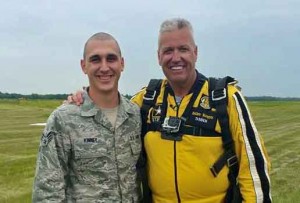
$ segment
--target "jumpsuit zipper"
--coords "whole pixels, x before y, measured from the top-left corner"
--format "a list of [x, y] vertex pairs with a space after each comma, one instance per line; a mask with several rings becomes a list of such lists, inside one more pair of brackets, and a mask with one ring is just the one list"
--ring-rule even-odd
[[174, 141], [174, 168], [175, 182], [175, 186], [176, 194], [178, 202], [179, 203], [181, 202], [179, 191], [178, 187], [177, 174], [177, 163], [176, 154], [177, 156], [176, 151], [176, 141]]
[[[177, 202], [179, 203], [181, 202], [180, 193], [179, 195], [178, 181], [177, 166], [177, 157], [176, 142], [178, 141], [174, 141], [174, 167], [175, 183], [175, 187], [177, 199]], [[177, 103], [175, 98], [174, 96], [176, 107], [177, 105], [176, 112], [176, 117], [178, 117], [178, 113], [180, 104], [179, 105]], [[182, 99], [181, 99], [180, 103], [181, 103]]]

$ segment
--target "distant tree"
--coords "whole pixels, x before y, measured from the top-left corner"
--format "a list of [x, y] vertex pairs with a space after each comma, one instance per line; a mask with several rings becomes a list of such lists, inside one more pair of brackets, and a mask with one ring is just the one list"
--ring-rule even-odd
[[127, 99], [131, 99], [133, 97], [130, 95], [126, 94], [122, 96], [126, 97]]
[[46, 94], [44, 95], [33, 93], [29, 95], [25, 95], [13, 93], [6, 93], [0, 92], [0, 99], [32, 99], [66, 99], [68, 95], [69, 94]]
[[[69, 94], [41, 94], [33, 93], [29, 95], [26, 95], [14, 93], [4, 93], [0, 91], [0, 99], [21, 99], [19, 98], [28, 99], [54, 99], [65, 100]], [[300, 101], [300, 98], [294, 97], [277, 97], [267, 96], [251, 97], [247, 97], [246, 95], [246, 100], [251, 101]], [[132, 97], [132, 95], [126, 94], [124, 96], [129, 99], [133, 98]]]

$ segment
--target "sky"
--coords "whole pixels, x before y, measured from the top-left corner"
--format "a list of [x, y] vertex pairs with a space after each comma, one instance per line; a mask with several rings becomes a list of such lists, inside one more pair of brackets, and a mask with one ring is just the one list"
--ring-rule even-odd
[[125, 68], [119, 83], [119, 89], [122, 94], [132, 95], [148, 84], [150, 78], [165, 78], [157, 61], [157, 45], [159, 26], [166, 19], [178, 17], [188, 19], [193, 24], [195, 40], [198, 47], [198, 58], [196, 66], [197, 70], [207, 76], [223, 77], [229, 75], [237, 79], [244, 95], [249, 96], [300, 97], [300, 0], [248, 0], [244, 1], [236, 0], [153, 0], [112, 0], [108, 1], [98, 0], [74, 1], [68, 0], [12, 0], [0, 2], [0, 91], [5, 93], [36, 94], [56, 94], [71, 93], [88, 85], [87, 76], [83, 74], [80, 65], [84, 44], [91, 35], [97, 32], [107, 32], [113, 35], [119, 41], [125, 61]]

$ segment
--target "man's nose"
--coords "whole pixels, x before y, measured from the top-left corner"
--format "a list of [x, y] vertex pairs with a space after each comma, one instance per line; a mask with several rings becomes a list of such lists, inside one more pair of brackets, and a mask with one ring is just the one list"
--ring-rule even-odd
[[100, 67], [99, 67], [101, 71], [105, 71], [109, 69], [109, 65], [107, 61], [106, 60], [102, 60], [100, 64]]
[[178, 50], [174, 50], [172, 57], [172, 61], [180, 61], [181, 59], [181, 55], [179, 51]]

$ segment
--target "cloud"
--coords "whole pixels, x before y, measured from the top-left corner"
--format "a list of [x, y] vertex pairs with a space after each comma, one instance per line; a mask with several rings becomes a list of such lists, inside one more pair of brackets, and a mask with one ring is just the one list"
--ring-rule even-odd
[[[300, 16], [299, 12], [300, 4], [295, 0], [281, 1], [277, 0], [261, 1], [256, 0], [244, 2], [239, 1], [199, 0], [182, 1], [172, 0], [160, 1], [156, 0], [150, 1], [88, 1], [52, 0], [40, 1], [32, 0], [25, 3], [19, 0], [3, 1], [0, 10], [2, 16], [0, 20], [0, 67], [2, 74], [0, 74], [0, 91], [4, 92], [27, 93], [67, 93], [72, 92], [87, 84], [87, 80], [80, 70], [79, 61], [82, 55], [83, 46], [87, 38], [96, 32], [103, 31], [111, 33], [119, 40], [125, 59], [126, 67], [119, 84], [122, 94], [133, 94], [148, 83], [149, 78], [162, 78], [163, 74], [157, 62], [157, 36], [160, 23], [167, 18], [174, 17], [184, 17], [191, 21], [194, 27], [196, 41], [199, 47], [199, 58], [197, 64], [198, 70], [209, 76], [233, 75], [240, 81], [245, 95], [300, 96], [300, 92], [294, 91], [290, 85], [299, 86], [299, 65], [298, 54], [300, 50], [300, 43], [298, 39]], [[278, 80], [282, 81], [278, 88]]]

